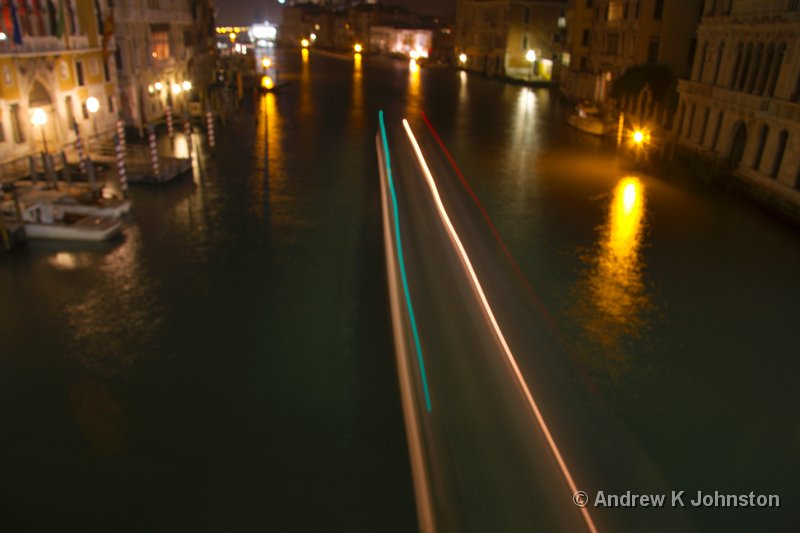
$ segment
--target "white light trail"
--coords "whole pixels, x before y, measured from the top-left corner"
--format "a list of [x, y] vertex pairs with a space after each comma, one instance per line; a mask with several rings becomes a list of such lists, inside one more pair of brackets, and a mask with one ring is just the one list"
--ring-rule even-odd
[[[445, 209], [434, 180], [416, 139], [407, 120], [403, 118], [403, 125], [418, 159], [432, 194], [433, 199], [443, 223], [473, 284], [492, 327], [541, 429], [572, 494], [578, 493], [578, 489], [560, 452], [537, 404], [525, 380], [501, 330], [466, 251]], [[581, 512], [588, 529], [593, 533], [598, 532], [587, 509], [582, 507]]]

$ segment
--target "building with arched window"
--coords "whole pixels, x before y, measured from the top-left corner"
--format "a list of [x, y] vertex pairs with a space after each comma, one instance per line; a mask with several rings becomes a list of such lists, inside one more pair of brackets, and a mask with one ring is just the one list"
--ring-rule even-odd
[[[5, 168], [16, 160], [43, 150], [45, 143], [51, 153], [72, 145], [75, 140], [73, 125], [77, 124], [84, 136], [92, 136], [96, 132], [113, 131], [118, 109], [116, 73], [113, 54], [113, 26], [109, 18], [108, 2], [95, 2], [91, 0], [64, 0], [60, 2], [35, 2], [28, 0], [0, 3], [0, 162]], [[92, 98], [96, 99], [98, 106], [94, 113], [85, 104]], [[34, 112], [45, 123], [32, 124]], [[14, 176], [7, 175], [0, 178], [8, 179]]]
[[800, 2], [793, 0], [772, 1], [754, 0], [706, 0], [702, 20], [697, 32], [698, 46], [690, 78], [679, 81], [680, 100], [674, 130], [680, 144], [728, 164], [735, 175], [772, 196], [778, 196], [784, 205], [788, 200], [800, 210]]

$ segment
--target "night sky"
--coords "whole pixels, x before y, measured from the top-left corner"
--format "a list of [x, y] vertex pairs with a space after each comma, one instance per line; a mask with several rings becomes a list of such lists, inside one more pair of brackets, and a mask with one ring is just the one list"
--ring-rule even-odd
[[[218, 9], [218, 18], [217, 23], [220, 25], [247, 24], [266, 19], [278, 21], [280, 17], [280, 7], [277, 0], [218, 0], [216, 4]], [[453, 16], [455, 9], [455, 0], [392, 0], [384, 3], [395, 5], [400, 5], [423, 13], [442, 16]]]

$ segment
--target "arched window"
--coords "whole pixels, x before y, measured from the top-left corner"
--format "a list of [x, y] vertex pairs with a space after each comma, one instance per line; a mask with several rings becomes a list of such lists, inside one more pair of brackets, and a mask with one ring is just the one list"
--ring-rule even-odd
[[711, 81], [712, 84], [716, 84], [718, 80], [721, 66], [722, 64], [724, 53], [725, 48], [724, 43], [721, 43], [718, 50], [716, 57], [716, 62], [714, 67], [714, 71], [713, 78]]
[[759, 170], [761, 163], [768, 133], [768, 127], [765, 123], [759, 131], [758, 140], [757, 150], [753, 161], [752, 168], [757, 171]]
[[723, 111], [719, 111], [716, 122], [716, 127], [710, 146], [711, 150], [716, 150], [716, 148], [721, 130], [722, 128], [722, 124], [724, 116]]
[[771, 73], [772, 64], [774, 57], [774, 44], [770, 43], [767, 48], [763, 63], [762, 64], [755, 89], [755, 94], [760, 95], [764, 94], [764, 91]]
[[679, 104], [678, 115], [677, 113], [678, 118], [676, 127], [674, 131], [679, 135], [680, 135], [682, 131], [685, 112], [685, 102], [682, 98]]
[[774, 96], [777, 80], [783, 65], [785, 55], [786, 47], [785, 43], [781, 43], [777, 48], [775, 59], [772, 65], [768, 82], [766, 89], [766, 95], [770, 97]]
[[734, 134], [733, 134], [729, 156], [729, 162], [734, 170], [737, 168], [741, 162], [747, 142], [747, 129], [743, 122], [740, 120], [735, 125], [733, 129]]
[[763, 51], [763, 44], [758, 42], [751, 67], [749, 70], [747, 84], [745, 89], [747, 93], [752, 93], [759, 73], [762, 67], [762, 63], [761, 63]]
[[710, 109], [707, 107], [705, 107], [703, 114], [702, 124], [698, 140], [699, 145], [703, 146], [708, 124]]
[[702, 50], [698, 59], [698, 64], [695, 69], [695, 73], [694, 80], [703, 82], [703, 74], [705, 69], [705, 65], [708, 57], [708, 44], [706, 41], [703, 45]]
[[736, 89], [740, 91], [744, 88], [747, 77], [747, 74], [750, 68], [751, 59], [753, 47], [753, 43], [748, 43], [745, 49], [744, 55], [744, 59], [740, 68]]
[[742, 60], [742, 43], [737, 43], [735, 52], [736, 56], [732, 71], [730, 73], [730, 77], [728, 85], [730, 89], [734, 88], [736, 83], [737, 77]]
[[779, 135], [779, 136], [772, 168], [770, 172], [770, 177], [777, 178], [782, 164], [788, 139], [788, 133], [786, 130], [782, 130]]
[[691, 141], [691, 138], [696, 110], [696, 104], [692, 103], [691, 105], [687, 123], [687, 131], [685, 137]]

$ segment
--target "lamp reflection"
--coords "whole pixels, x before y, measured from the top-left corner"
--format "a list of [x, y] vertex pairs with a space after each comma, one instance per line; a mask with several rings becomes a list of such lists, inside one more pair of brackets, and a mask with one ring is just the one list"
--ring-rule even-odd
[[409, 83], [408, 88], [407, 113], [413, 116], [417, 116], [422, 108], [420, 100], [420, 68], [415, 59], [411, 59], [409, 62]]
[[354, 56], [352, 87], [352, 100], [349, 115], [348, 126], [354, 130], [359, 130], [364, 127], [364, 116], [362, 75], [362, 55], [357, 52]]
[[592, 303], [587, 328], [594, 341], [614, 347], [622, 336], [635, 336], [641, 333], [643, 325], [643, 313], [649, 305], [642, 274], [643, 264], [641, 253], [645, 207], [644, 187], [637, 177], [624, 177], [615, 187], [612, 195], [606, 224], [601, 227], [596, 256], [590, 260], [593, 264], [588, 281], [588, 296]]

